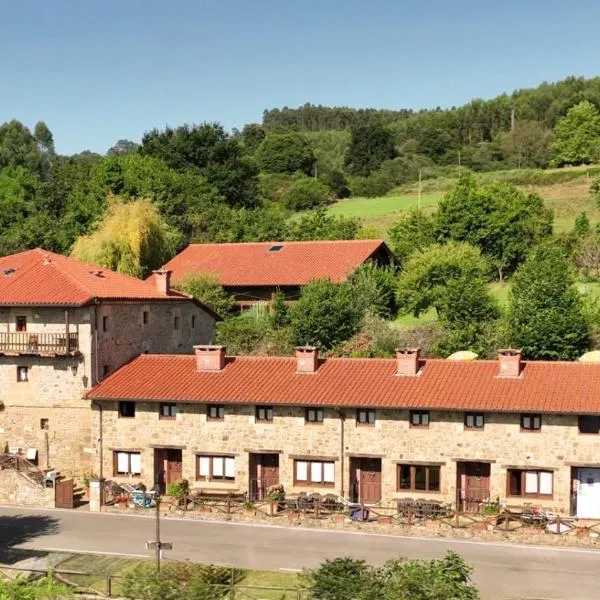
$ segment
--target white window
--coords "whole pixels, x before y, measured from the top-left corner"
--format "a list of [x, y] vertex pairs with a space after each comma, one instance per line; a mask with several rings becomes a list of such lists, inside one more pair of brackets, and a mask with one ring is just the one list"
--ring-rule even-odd
[[295, 481], [307, 484], [316, 485], [333, 486], [335, 482], [335, 469], [333, 461], [310, 460], [294, 460]]
[[120, 475], [141, 475], [141, 454], [137, 452], [118, 451], [114, 453], [115, 470], [115, 474]]
[[197, 478], [208, 481], [212, 480], [231, 481], [235, 480], [235, 458], [226, 456], [197, 456]]
[[18, 366], [17, 369], [17, 382], [27, 382], [28, 380], [28, 367], [26, 366]]
[[310, 423], [322, 423], [324, 419], [324, 412], [323, 408], [307, 408], [306, 413], [306, 421]]

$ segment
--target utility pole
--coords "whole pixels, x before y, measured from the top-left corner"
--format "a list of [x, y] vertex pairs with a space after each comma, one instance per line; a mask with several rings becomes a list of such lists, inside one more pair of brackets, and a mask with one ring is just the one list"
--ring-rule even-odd
[[515, 127], [515, 110], [514, 105], [511, 109], [511, 131], [514, 131]]
[[[160, 538], [160, 497], [157, 496], [155, 500], [155, 505], [156, 509], [155, 514], [156, 538], [154, 541], [146, 541], [146, 548], [149, 550], [155, 550], [156, 562], [156, 567], [157, 573], [160, 573], [162, 554], [162, 550], [172, 550], [172, 543], [162, 542]], [[145, 494], [142, 501], [145, 503]]]
[[423, 170], [419, 169], [418, 192], [418, 211], [422, 210], [421, 209], [421, 191], [422, 175], [422, 171]]

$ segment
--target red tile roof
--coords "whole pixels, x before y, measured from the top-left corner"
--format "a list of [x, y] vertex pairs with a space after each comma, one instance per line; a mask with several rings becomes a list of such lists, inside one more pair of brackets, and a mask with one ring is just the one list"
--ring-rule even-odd
[[444, 360], [427, 360], [422, 363], [421, 374], [413, 377], [396, 376], [396, 361], [392, 359], [361, 359], [337, 358], [322, 360], [316, 374], [296, 374], [296, 358], [282, 357], [242, 357], [228, 358], [224, 370], [219, 372], [197, 372], [195, 356], [167, 355], [143, 355], [121, 368], [89, 392], [88, 397], [92, 399], [137, 400], [202, 403], [301, 405], [448, 410], [475, 410], [501, 412], [600, 413], [600, 364], [556, 362], [524, 362], [519, 379], [498, 378], [498, 361], [482, 361], [465, 362]]
[[[178, 282], [191, 273], [211, 273], [218, 276], [221, 284], [225, 286], [289, 286], [304, 285], [313, 279], [328, 278], [334, 282], [344, 282], [350, 273], [379, 251], [390, 254], [389, 250], [382, 240], [353, 240], [347, 241], [270, 242], [252, 243], [191, 244], [163, 267], [173, 272], [173, 279]], [[275, 246], [282, 246], [279, 251], [268, 251]]]
[[0, 305], [36, 305], [82, 306], [96, 299], [105, 300], [137, 300], [144, 301], [167, 300], [189, 300], [189, 296], [176, 292], [166, 295], [158, 292], [153, 282], [147, 282], [38, 248], [0, 258]]

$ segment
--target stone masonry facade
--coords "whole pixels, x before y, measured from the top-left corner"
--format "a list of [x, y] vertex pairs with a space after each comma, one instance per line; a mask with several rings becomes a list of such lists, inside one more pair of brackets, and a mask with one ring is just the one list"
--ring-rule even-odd
[[[78, 308], [42, 307], [20, 307], [0, 308], [0, 332], [16, 332], [17, 317], [25, 317], [27, 335], [44, 334], [65, 334], [68, 326], [69, 333], [78, 335], [78, 354], [63, 356], [25, 352], [3, 353], [0, 358], [0, 452], [18, 448], [24, 457], [29, 449], [35, 449], [37, 462], [41, 468], [53, 467], [66, 476], [76, 476], [92, 470], [96, 448], [89, 400], [84, 398], [85, 393], [100, 380], [136, 356], [143, 353], [190, 353], [194, 344], [209, 343], [214, 337], [214, 318], [193, 301], [165, 301], [151, 302], [102, 302]], [[25, 366], [27, 371], [26, 381], [18, 381], [17, 370]]]
[[[304, 407], [274, 406], [273, 422], [257, 422], [255, 405], [225, 405], [223, 419], [218, 421], [207, 419], [207, 404], [179, 403], [175, 419], [161, 419], [158, 402], [136, 402], [134, 417], [120, 417], [118, 401], [96, 401], [93, 413], [94, 440], [102, 430], [102, 450], [96, 448], [94, 469], [106, 478], [121, 481], [142, 482], [151, 488], [154, 478], [156, 448], [170, 448], [181, 450], [182, 474], [195, 489], [235, 492], [244, 492], [249, 490], [250, 454], [277, 454], [279, 458], [279, 480], [287, 493], [308, 492], [331, 493], [349, 496], [351, 457], [365, 457], [381, 460], [381, 503], [391, 504], [402, 498], [424, 498], [455, 503], [460, 483], [459, 464], [472, 462], [489, 464], [489, 499], [515, 505], [532, 502], [563, 513], [572, 510], [572, 466], [599, 467], [600, 435], [579, 433], [577, 415], [543, 415], [540, 431], [522, 431], [520, 414], [486, 413], [484, 429], [473, 430], [465, 428], [464, 412], [431, 412], [428, 428], [411, 427], [408, 410], [376, 410], [374, 425], [357, 424], [356, 409], [325, 409], [323, 423], [306, 423]], [[546, 498], [532, 499], [508, 496], [507, 469], [542, 470], [552, 473], [552, 494]], [[440, 467], [440, 491], [399, 491], [398, 468], [402, 465], [435, 465]], [[298, 485], [294, 480], [294, 460], [312, 459], [334, 462], [335, 482], [331, 487]], [[197, 455], [211, 455], [235, 457], [235, 479], [228, 481], [199, 481], [197, 477]], [[119, 476], [115, 470], [115, 452], [140, 452], [141, 472], [139, 476]]]

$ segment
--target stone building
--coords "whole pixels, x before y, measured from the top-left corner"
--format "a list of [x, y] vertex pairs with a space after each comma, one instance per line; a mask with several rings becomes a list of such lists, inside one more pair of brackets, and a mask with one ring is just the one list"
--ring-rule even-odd
[[252, 498], [262, 498], [271, 484], [282, 483], [287, 493], [308, 492], [333, 493], [357, 502], [391, 504], [402, 498], [428, 498], [452, 503], [464, 510], [474, 509], [487, 500], [522, 506], [526, 501], [584, 517], [600, 517], [600, 364], [522, 361], [518, 351], [500, 351], [498, 361], [421, 360], [417, 350], [399, 350], [396, 359], [319, 359], [315, 348], [299, 348], [296, 357], [226, 357], [222, 346], [198, 346], [194, 356], [144, 355], [124, 366], [88, 393], [93, 403], [93, 438], [100, 440], [95, 471], [112, 480], [152, 483], [188, 478], [193, 488], [224, 492], [248, 492]]
[[197, 274], [210, 274], [215, 276], [228, 293], [234, 296], [238, 308], [242, 310], [260, 302], [272, 302], [274, 294], [280, 289], [288, 303], [297, 300], [303, 286], [314, 279], [329, 279], [336, 283], [342, 283], [358, 267], [369, 260], [381, 265], [390, 265], [393, 261], [392, 253], [383, 240], [337, 240], [332, 241], [274, 242], [206, 244], [191, 244], [163, 267], [173, 272], [173, 279], [176, 284], [184, 280], [186, 276]]
[[124, 364], [140, 354], [157, 352], [190, 353], [194, 344], [208, 343], [213, 339], [215, 316], [210, 310], [184, 295], [170, 290], [170, 273], [158, 271], [152, 284], [43, 250], [37, 249], [0, 258], [0, 451], [19, 454], [42, 468], [53, 467], [66, 476], [91, 471], [96, 442], [92, 437], [90, 404], [84, 397], [86, 391]]

